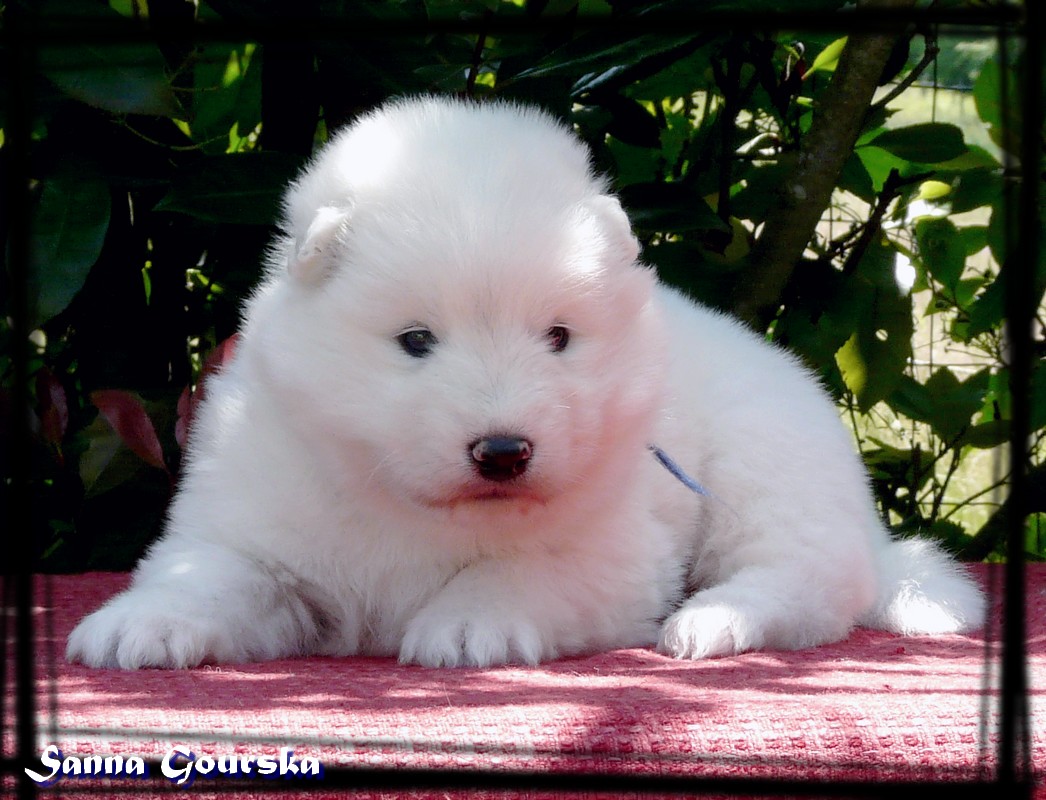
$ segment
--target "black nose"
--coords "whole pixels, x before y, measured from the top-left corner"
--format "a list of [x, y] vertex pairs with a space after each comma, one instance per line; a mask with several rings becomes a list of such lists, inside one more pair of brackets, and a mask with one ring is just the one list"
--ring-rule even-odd
[[530, 442], [521, 438], [509, 436], [492, 436], [474, 442], [470, 447], [471, 458], [480, 475], [487, 480], [498, 481], [506, 481], [522, 474], [526, 469], [532, 454], [532, 446]]

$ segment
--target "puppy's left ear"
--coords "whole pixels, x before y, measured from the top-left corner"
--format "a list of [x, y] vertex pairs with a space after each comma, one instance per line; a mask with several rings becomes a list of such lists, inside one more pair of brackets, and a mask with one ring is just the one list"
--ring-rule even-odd
[[640, 245], [632, 231], [630, 222], [618, 199], [611, 195], [599, 195], [589, 199], [587, 203], [588, 209], [596, 218], [611, 253], [626, 267], [635, 263], [639, 255]]
[[288, 259], [288, 269], [293, 278], [307, 282], [314, 282], [322, 278], [328, 271], [339, 235], [348, 224], [350, 213], [348, 209], [329, 206], [325, 206], [318, 209], [304, 236], [298, 241], [294, 242], [293, 251]]
[[640, 313], [650, 300], [657, 280], [655, 270], [639, 262], [640, 245], [632, 230], [630, 222], [618, 199], [610, 195], [600, 195], [589, 198], [585, 203], [586, 212], [599, 231], [601, 252], [600, 257], [606, 268], [602, 275], [614, 308], [620, 320], [638, 320], [644, 316]]

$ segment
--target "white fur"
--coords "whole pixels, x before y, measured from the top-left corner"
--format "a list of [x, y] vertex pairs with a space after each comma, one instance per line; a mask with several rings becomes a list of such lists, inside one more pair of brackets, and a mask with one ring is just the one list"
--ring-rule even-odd
[[[587, 151], [570, 133], [542, 113], [511, 106], [414, 99], [387, 106], [336, 136], [288, 193], [283, 235], [273, 246], [267, 278], [248, 305], [236, 358], [209, 386], [165, 534], [138, 567], [131, 588], [85, 619], [69, 638], [68, 657], [95, 666], [176, 667], [307, 654], [387, 654], [428, 665], [531, 663], [573, 653], [652, 644], [677, 657], [700, 658], [764, 647], [799, 648], [840, 639], [858, 622], [907, 633], [967, 631], [981, 623], [983, 600], [971, 580], [928, 542], [891, 543], [875, 512], [864, 472], [831, 402], [797, 362], [725, 317], [691, 303], [636, 263], [637, 246], [618, 203], [590, 171]], [[487, 482], [470, 463], [470, 442], [505, 432], [524, 436], [534, 449], [525, 474], [508, 482]], [[681, 485], [648, 451], [655, 442], [711, 492], [703, 498]], [[411, 357], [395, 338], [421, 326], [439, 339], [426, 358]], [[561, 324], [571, 332], [567, 349], [554, 353], [545, 332]]]

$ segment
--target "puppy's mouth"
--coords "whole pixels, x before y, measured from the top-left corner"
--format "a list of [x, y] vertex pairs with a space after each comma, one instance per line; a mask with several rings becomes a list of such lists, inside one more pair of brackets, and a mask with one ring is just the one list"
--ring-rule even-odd
[[427, 504], [436, 508], [453, 509], [463, 507], [502, 509], [507, 510], [514, 507], [524, 510], [536, 505], [545, 505], [548, 499], [524, 483], [509, 482], [496, 484], [472, 484], [460, 487], [446, 495], [428, 499]]

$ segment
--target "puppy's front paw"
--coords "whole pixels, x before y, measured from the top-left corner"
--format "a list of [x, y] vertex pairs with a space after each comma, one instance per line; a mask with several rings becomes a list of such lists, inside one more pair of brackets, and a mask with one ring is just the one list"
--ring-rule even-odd
[[216, 657], [222, 635], [213, 622], [188, 614], [182, 615], [173, 611], [174, 602], [161, 602], [158, 598], [142, 595], [133, 591], [118, 597], [80, 622], [69, 637], [66, 658], [93, 667], [136, 669], [144, 667], [185, 668], [196, 666], [208, 658]]
[[697, 659], [736, 654], [754, 646], [744, 641], [744, 622], [737, 610], [725, 605], [686, 605], [667, 619], [662, 627], [657, 648], [659, 652], [682, 659]]
[[441, 609], [438, 604], [424, 609], [409, 623], [400, 649], [399, 660], [403, 663], [417, 663], [425, 666], [438, 667], [474, 666], [482, 667], [509, 662], [535, 664], [554, 655], [537, 626], [517, 613], [501, 613], [480, 607], [466, 611]]

